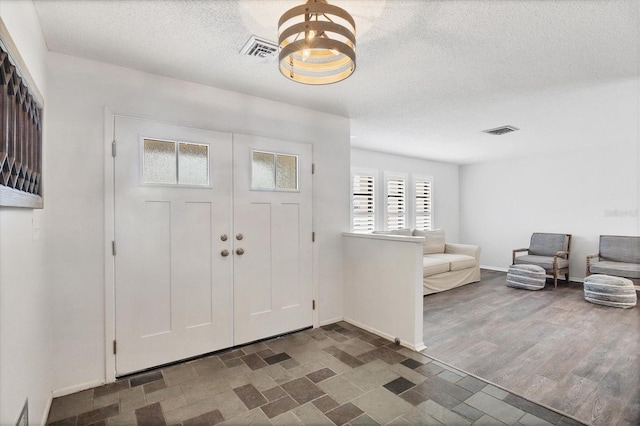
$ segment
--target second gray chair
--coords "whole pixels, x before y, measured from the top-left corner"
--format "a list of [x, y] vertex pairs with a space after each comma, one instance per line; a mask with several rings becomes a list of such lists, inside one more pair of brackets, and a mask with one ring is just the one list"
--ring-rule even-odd
[[[547, 274], [554, 276], [554, 287], [557, 287], [557, 281], [558, 275], [564, 274], [566, 282], [569, 283], [569, 261], [571, 238], [571, 234], [543, 233], [533, 233], [531, 237], [529, 248], [522, 248], [513, 250], [512, 255], [512, 264], [530, 264], [537, 265], [543, 268]], [[521, 252], [527, 252], [527, 255], [515, 255]]]
[[593, 274], [602, 274], [627, 278], [635, 281], [640, 284], [640, 237], [636, 236], [623, 236], [601, 235], [599, 239], [599, 249], [598, 253], [587, 256], [587, 267], [586, 276]]

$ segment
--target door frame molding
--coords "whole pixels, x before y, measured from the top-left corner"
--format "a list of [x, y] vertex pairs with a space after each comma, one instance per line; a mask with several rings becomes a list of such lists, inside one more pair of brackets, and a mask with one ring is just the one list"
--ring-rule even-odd
[[[192, 123], [184, 124], [157, 119], [137, 113], [133, 114], [105, 105], [104, 110], [104, 227], [104, 310], [105, 378], [104, 383], [113, 383], [116, 379], [116, 357], [112, 350], [115, 337], [115, 259], [112, 253], [112, 243], [115, 239], [115, 165], [111, 147], [115, 137], [115, 118], [121, 117], [213, 131], [235, 134], [247, 134], [241, 131], [215, 129], [205, 125], [197, 126]], [[312, 287], [311, 292], [313, 300], [318, 301], [318, 291], [317, 256], [316, 243], [313, 243], [311, 248], [312, 252], [311, 272], [312, 276], [311, 282]], [[315, 329], [320, 326], [318, 308], [312, 311], [312, 325]], [[311, 223], [314, 231], [315, 218], [313, 211], [314, 204], [312, 195], [312, 212]], [[310, 143], [311, 147], [312, 163], [313, 163], [314, 144]], [[312, 194], [315, 192], [314, 178], [312, 174]]]
[[115, 212], [114, 159], [112, 155], [112, 146], [115, 136], [115, 119], [118, 115], [109, 107], [105, 105], [104, 112], [104, 205], [105, 210], [104, 249], [104, 284], [104, 293], [105, 303], [104, 307], [105, 355], [105, 383], [115, 382], [116, 376], [116, 358], [112, 348], [115, 337], [115, 261], [112, 251], [111, 243], [115, 238]]

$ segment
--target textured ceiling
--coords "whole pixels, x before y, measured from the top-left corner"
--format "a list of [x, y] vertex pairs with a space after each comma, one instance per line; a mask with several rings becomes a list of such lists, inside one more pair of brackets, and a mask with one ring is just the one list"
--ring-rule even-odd
[[[589, 88], [638, 77], [640, 64], [640, 0], [592, 1], [578, 0], [516, 1], [336, 0], [330, 2], [351, 11], [359, 28], [356, 72], [347, 80], [330, 86], [308, 86], [290, 82], [279, 74], [276, 63], [241, 56], [238, 52], [252, 34], [276, 41], [276, 17], [300, 2], [287, 0], [149, 1], [81, 0], [33, 0], [49, 50], [280, 101], [351, 118], [352, 146], [463, 164], [560, 148], [556, 141], [545, 142], [544, 131], [560, 124], [557, 115], [583, 107], [589, 115]], [[499, 137], [484, 134], [480, 131], [508, 124], [523, 130]], [[549, 99], [553, 99], [553, 109], [548, 108]]]

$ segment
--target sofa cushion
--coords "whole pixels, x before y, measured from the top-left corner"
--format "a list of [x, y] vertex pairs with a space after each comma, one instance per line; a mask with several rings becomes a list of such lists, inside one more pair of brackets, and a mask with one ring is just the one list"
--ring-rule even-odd
[[[553, 270], [553, 256], [526, 255], [522, 256], [517, 256], [515, 259], [515, 264], [533, 264], [538, 265], [542, 267], [548, 271]], [[568, 268], [570, 262], [566, 259], [558, 258], [558, 269]]]
[[424, 257], [430, 257], [440, 259], [449, 262], [450, 265], [449, 270], [454, 271], [472, 268], [476, 266], [476, 259], [471, 256], [459, 254], [452, 254], [438, 253], [436, 254], [431, 254]]
[[607, 260], [629, 263], [635, 263], [640, 264], [640, 237], [621, 236], [600, 235], [599, 251], [600, 257]]
[[529, 253], [530, 255], [545, 256], [552, 256], [559, 251], [568, 251], [568, 238], [565, 234], [543, 233], [533, 233], [530, 242]]
[[636, 279], [640, 279], [640, 264], [634, 263], [629, 263], [610, 261], [599, 261], [601, 262], [592, 263], [590, 267], [590, 272], [594, 274], [602, 274]]
[[417, 230], [413, 230], [413, 236], [422, 236], [426, 238], [423, 245], [423, 254], [444, 253], [445, 249], [445, 236], [443, 230], [425, 231]]
[[427, 277], [441, 273], [449, 271], [450, 266], [449, 261], [430, 256], [423, 256], [423, 277]]

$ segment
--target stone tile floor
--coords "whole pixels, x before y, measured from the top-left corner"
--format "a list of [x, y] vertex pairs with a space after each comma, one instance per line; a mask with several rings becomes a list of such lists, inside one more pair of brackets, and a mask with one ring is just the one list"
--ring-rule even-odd
[[211, 425], [219, 424], [294, 425], [303, 424], [368, 425], [470, 425], [576, 425], [580, 423], [501, 389], [426, 356], [409, 350], [344, 322], [316, 328], [226, 351], [119, 380], [113, 383], [53, 400], [47, 424], [54, 425]]

